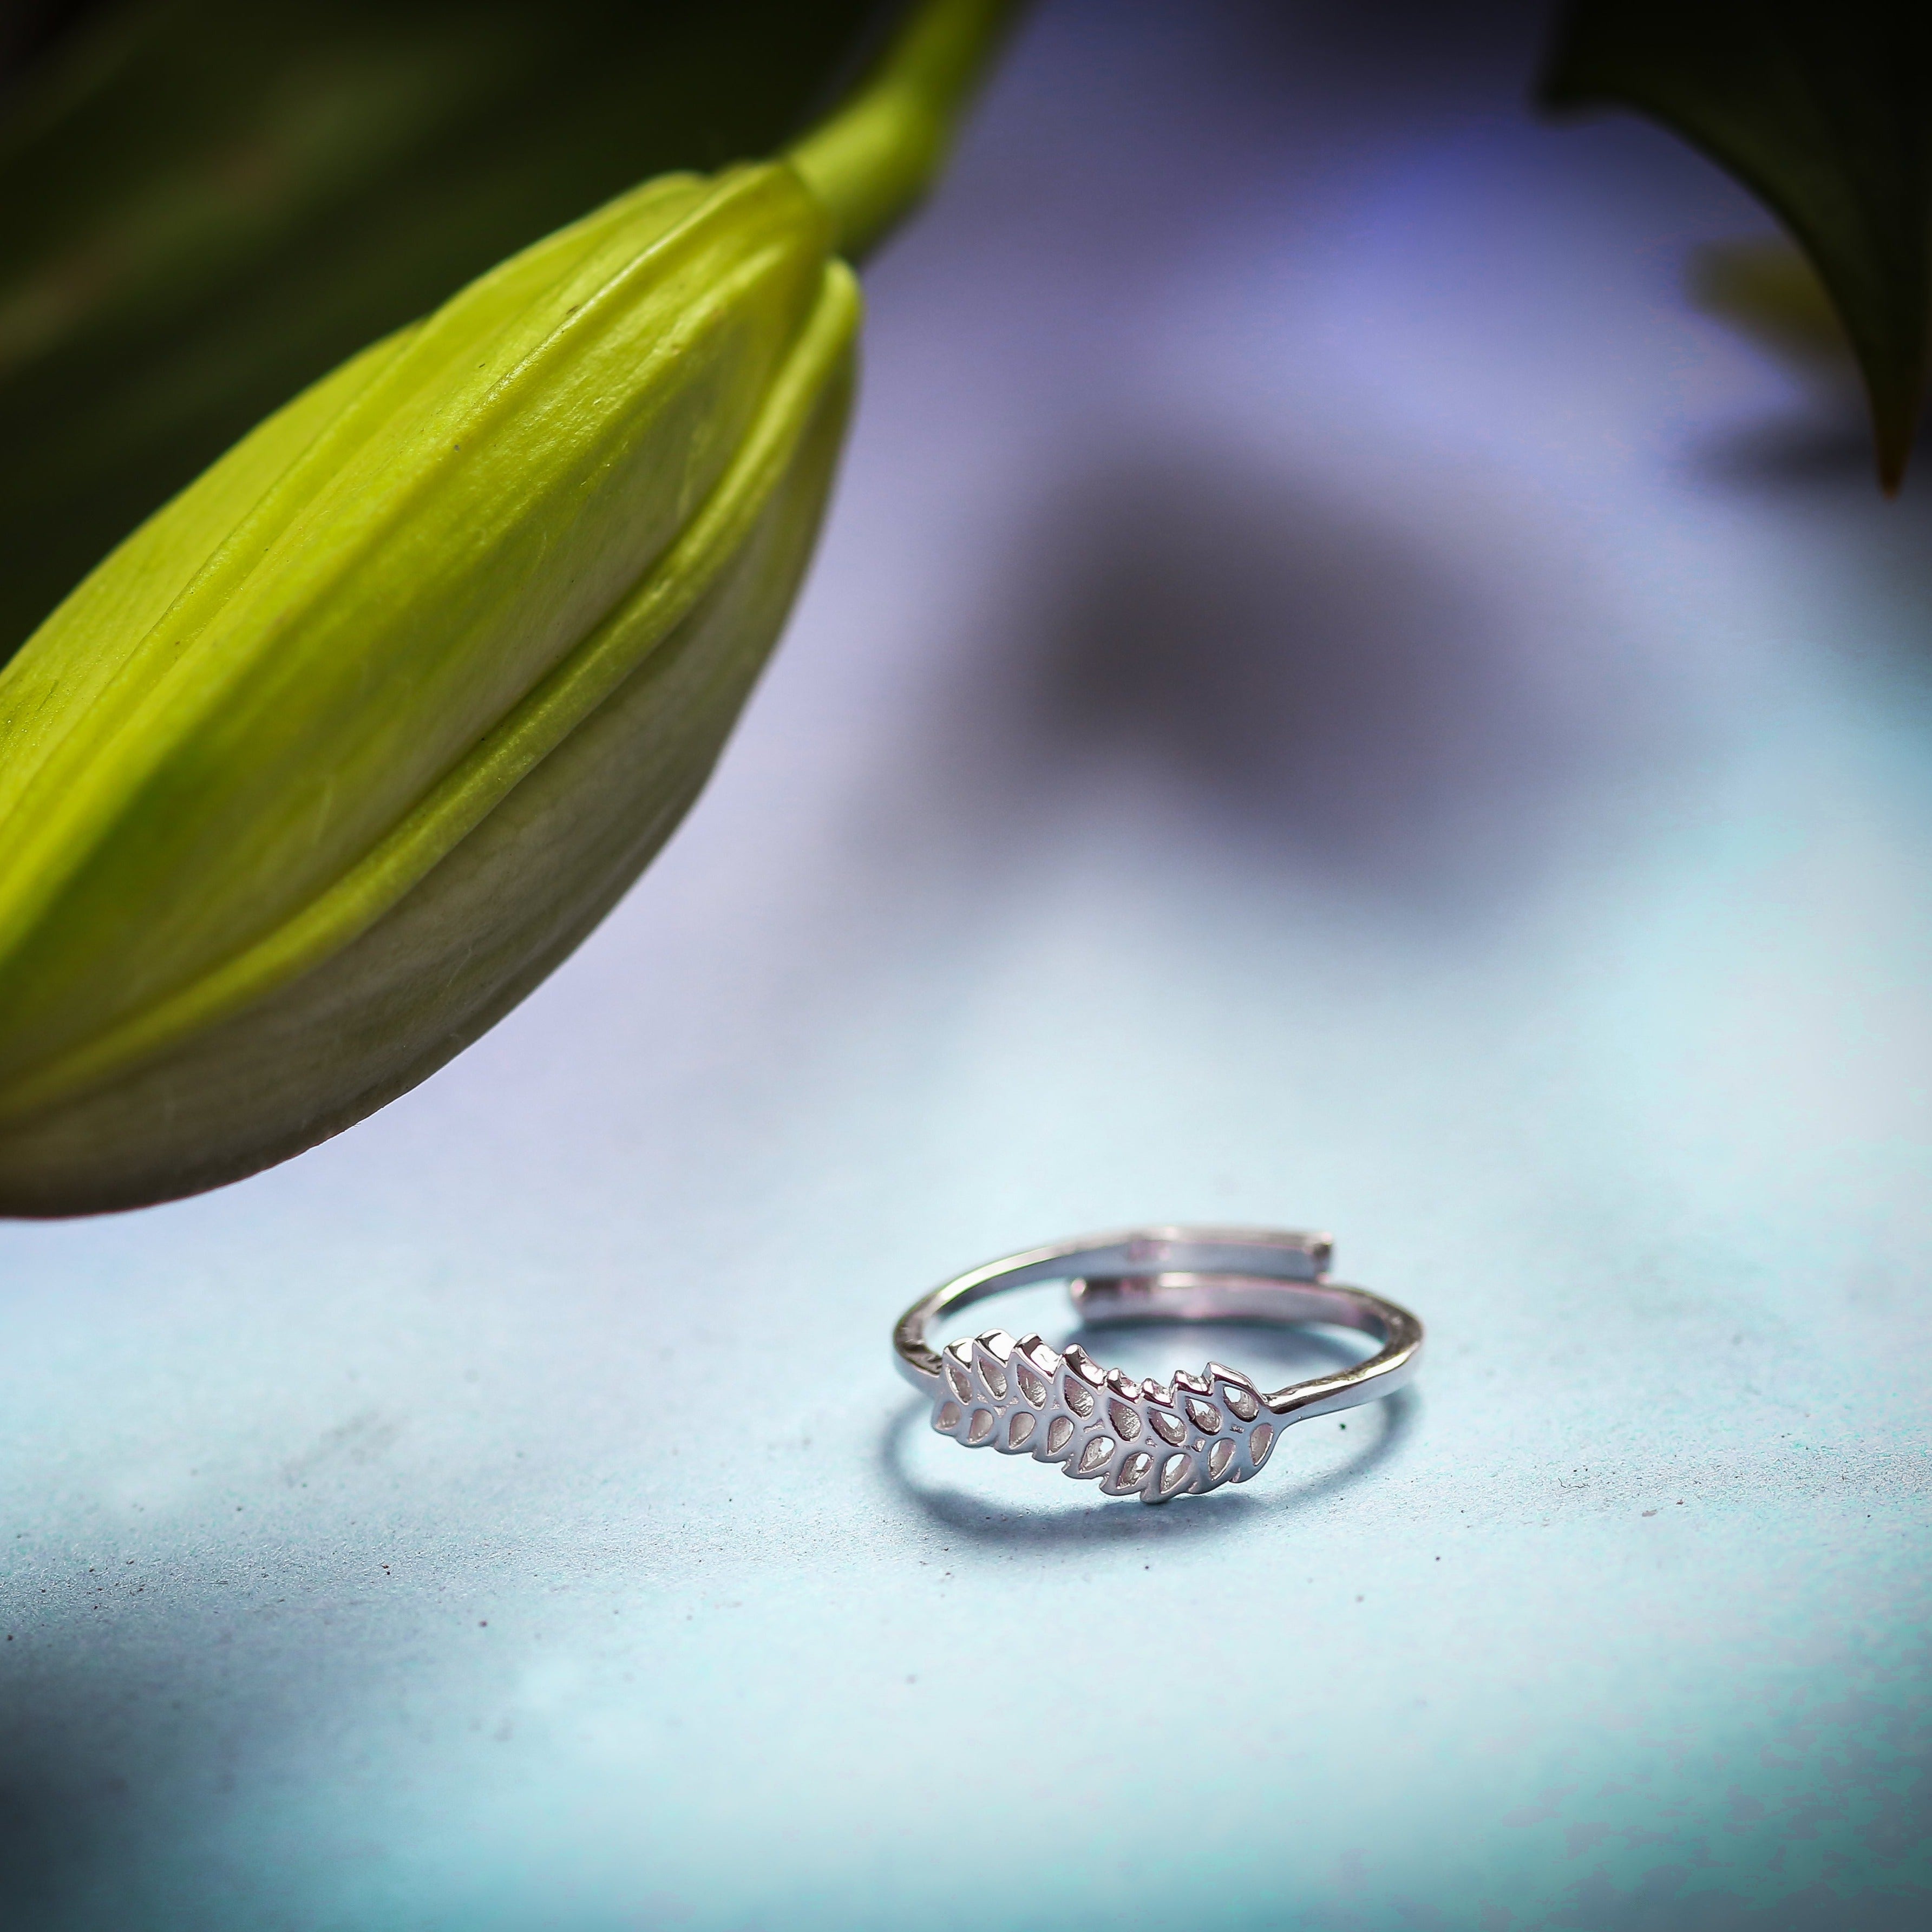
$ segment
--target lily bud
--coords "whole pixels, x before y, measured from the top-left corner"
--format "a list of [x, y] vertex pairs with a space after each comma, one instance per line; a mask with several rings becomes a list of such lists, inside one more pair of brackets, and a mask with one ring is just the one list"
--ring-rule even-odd
[[338, 1131], [421, 1080], [502, 1016], [580, 940], [663, 842], [702, 784], [781, 626], [806, 562], [830, 485], [848, 399], [860, 298], [823, 201], [781, 163], [652, 182], [508, 260], [422, 322], [368, 350], [268, 419], [100, 566], [0, 673], [0, 1210], [52, 1214], [139, 1204], [236, 1179]]
[[268, 420], [109, 556], [0, 671], [0, 1212], [51, 1215], [141, 1204], [235, 1180], [336, 1132], [422, 1079], [508, 1011], [584, 938], [662, 844], [699, 790], [784, 621], [823, 514], [849, 401], [860, 298], [843, 262], [902, 214], [937, 170], [955, 116], [1011, 11], [1010, 0], [922, 0], [859, 93], [778, 163], [653, 181], [502, 263], [424, 321], [366, 350]]

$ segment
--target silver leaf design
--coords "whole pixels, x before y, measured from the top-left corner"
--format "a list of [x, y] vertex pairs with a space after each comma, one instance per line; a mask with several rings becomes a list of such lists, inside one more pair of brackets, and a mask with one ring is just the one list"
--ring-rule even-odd
[[1120, 1370], [1102, 1370], [1076, 1344], [1057, 1352], [1035, 1334], [1018, 1340], [995, 1329], [970, 1340], [950, 1342], [940, 1354], [944, 1376], [932, 1418], [934, 1430], [962, 1444], [1060, 1465], [1066, 1475], [1096, 1482], [1102, 1493], [1159, 1502], [1250, 1479], [1268, 1458], [1277, 1431], [1253, 1382], [1238, 1372], [1211, 1363], [1201, 1376], [1178, 1370], [1170, 1384], [1134, 1381]]

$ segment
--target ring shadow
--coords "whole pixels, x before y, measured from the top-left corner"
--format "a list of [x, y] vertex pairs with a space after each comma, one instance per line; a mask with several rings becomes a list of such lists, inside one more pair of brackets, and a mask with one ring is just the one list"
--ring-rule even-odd
[[[1417, 1408], [1414, 1391], [1406, 1388], [1350, 1413], [1350, 1420], [1367, 1424], [1345, 1462], [1292, 1481], [1285, 1494], [1276, 1481], [1258, 1496], [1250, 1484], [1226, 1486], [1204, 1497], [1188, 1496], [1156, 1507], [1100, 1508], [1097, 1491], [1045, 1509], [1006, 1506], [961, 1490], [926, 1483], [914, 1470], [909, 1450], [916, 1421], [929, 1412], [924, 1400], [902, 1405], [890, 1418], [880, 1436], [878, 1460], [890, 1486], [941, 1528], [979, 1544], [1046, 1550], [1058, 1548], [1079, 1550], [1151, 1537], [1196, 1540], [1264, 1521], [1272, 1514], [1298, 1513], [1364, 1478], [1390, 1460], [1413, 1430]], [[1302, 1376], [1355, 1362], [1362, 1351], [1306, 1331], [1273, 1330], [1258, 1351], [1255, 1330], [1241, 1330], [1242, 1348], [1251, 1363], [1258, 1353], [1274, 1355], [1277, 1370], [1286, 1357], [1298, 1357], [1290, 1373]], [[1102, 1330], [1081, 1329], [1069, 1337], [1093, 1351], [1117, 1342], [1126, 1330], [1110, 1325]], [[1294, 1438], [1286, 1426], [1265, 1477], [1273, 1477]], [[1214, 1344], [1207, 1324], [1194, 1330]]]

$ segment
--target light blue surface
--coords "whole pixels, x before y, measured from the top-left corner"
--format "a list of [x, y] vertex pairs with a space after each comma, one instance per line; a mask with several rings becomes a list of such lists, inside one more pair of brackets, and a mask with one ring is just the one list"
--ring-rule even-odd
[[[1634, 124], [1552, 131], [1521, 111], [1530, 40], [1411, 49], [1176, 1], [1049, 8], [1027, 35], [939, 204], [872, 275], [868, 393], [823, 561], [786, 647], [704, 804], [607, 928], [511, 1022], [417, 1094], [302, 1162], [212, 1198], [98, 1223], [0, 1227], [0, 1526], [10, 1546], [0, 1672], [8, 1923], [63, 1928], [1892, 1928], [1928, 1922], [1928, 1358], [1932, 1340], [1932, 489], [1882, 504], [1846, 425], [1683, 304], [1686, 249], [1760, 220], [1700, 164]], [[1156, 1512], [930, 1438], [886, 1359], [888, 1324], [914, 1292], [989, 1255], [1087, 1228], [1168, 1216], [1332, 1227], [1346, 1274], [1412, 1304], [1432, 1324], [1432, 1359], [1400, 1405], [1291, 1431], [1262, 1484]], [[1107, 1353], [1161, 1372], [1223, 1348], [1158, 1336]]]

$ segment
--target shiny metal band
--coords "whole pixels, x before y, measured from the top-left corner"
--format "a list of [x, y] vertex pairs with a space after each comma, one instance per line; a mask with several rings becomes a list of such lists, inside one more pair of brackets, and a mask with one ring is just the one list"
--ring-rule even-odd
[[[1059, 1464], [1068, 1477], [1097, 1481], [1103, 1493], [1158, 1502], [1250, 1479], [1265, 1464], [1286, 1424], [1377, 1399], [1402, 1385], [1416, 1370], [1424, 1331], [1408, 1310], [1363, 1289], [1328, 1282], [1333, 1243], [1324, 1235], [1281, 1232], [1160, 1227], [1060, 1243], [1010, 1256], [959, 1275], [914, 1304], [894, 1328], [895, 1362], [908, 1381], [933, 1399], [932, 1427], [960, 1443]], [[1349, 1368], [1265, 1393], [1240, 1372], [1210, 1362], [1199, 1376], [1178, 1370], [1168, 1384], [1101, 1367], [1076, 1343], [1057, 1352], [1035, 1335], [1016, 1339], [998, 1329], [934, 1350], [926, 1336], [938, 1316], [1006, 1290], [1053, 1279], [1067, 1281], [1076, 1315], [1088, 1326], [1149, 1322], [1244, 1322], [1344, 1326], [1379, 1338], [1380, 1351]]]

